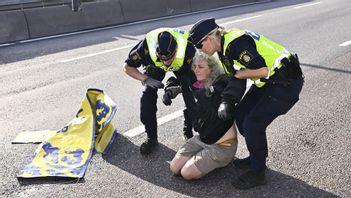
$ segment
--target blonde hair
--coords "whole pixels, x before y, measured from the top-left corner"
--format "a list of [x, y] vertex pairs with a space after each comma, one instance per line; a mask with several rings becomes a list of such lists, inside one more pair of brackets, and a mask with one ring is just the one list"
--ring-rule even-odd
[[215, 31], [213, 35], [217, 37], [218, 38], [222, 37], [223, 35], [227, 33], [227, 32], [224, 27], [220, 26], [219, 26], [216, 31]]
[[207, 36], [209, 36], [213, 37], [219, 44], [221, 44], [222, 36], [225, 36], [223, 35], [227, 33], [227, 32], [224, 28], [224, 27], [219, 26], [219, 27], [214, 30], [216, 31], [214, 31]]
[[199, 61], [203, 61], [206, 62], [210, 69], [210, 74], [208, 78], [202, 83], [204, 83], [204, 87], [206, 91], [206, 95], [210, 96], [210, 88], [213, 82], [219, 75], [224, 73], [223, 69], [221, 68], [220, 63], [217, 57], [207, 55], [207, 54], [197, 51], [194, 57], [193, 56], [193, 61], [192, 70], [196, 69], [195, 68], [195, 62]]

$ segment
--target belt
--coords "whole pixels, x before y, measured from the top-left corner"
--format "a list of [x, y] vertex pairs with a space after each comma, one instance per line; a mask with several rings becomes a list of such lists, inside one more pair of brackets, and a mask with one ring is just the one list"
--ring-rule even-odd
[[232, 143], [237, 142], [237, 138], [236, 137], [228, 139], [227, 139], [221, 142], [215, 144], [218, 144], [224, 146], [228, 146], [228, 147], [232, 145]]
[[300, 63], [299, 62], [298, 57], [296, 54], [292, 54], [288, 57], [289, 58], [285, 57], [280, 60], [282, 67], [278, 69], [277, 67], [275, 70], [275, 74], [268, 79], [262, 78], [261, 81], [264, 82], [274, 84], [280, 84], [285, 86], [289, 86], [290, 85], [292, 80], [296, 79], [302, 76], [303, 77], [302, 71], [300, 67]]

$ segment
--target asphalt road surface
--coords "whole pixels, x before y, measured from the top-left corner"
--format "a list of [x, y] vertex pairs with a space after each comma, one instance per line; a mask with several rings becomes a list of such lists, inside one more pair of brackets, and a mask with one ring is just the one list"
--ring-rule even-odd
[[[0, 197], [195, 197], [351, 197], [351, 130], [351, 43], [351, 4], [349, 0], [322, 0], [318, 1], [298, 0], [281, 0], [277, 1], [204, 12], [191, 15], [133, 24], [97, 31], [0, 47], [0, 179]], [[138, 134], [136, 128], [141, 124], [139, 120], [139, 99], [142, 89], [141, 84], [124, 74], [122, 66], [131, 47], [144, 37], [147, 32], [160, 26], [178, 27], [188, 30], [197, 20], [208, 17], [215, 17], [218, 23], [228, 28], [238, 27], [252, 30], [276, 41], [299, 55], [305, 77], [305, 84], [298, 102], [291, 111], [275, 120], [268, 128], [269, 151], [267, 181], [266, 185], [243, 191], [233, 188], [230, 183], [232, 179], [242, 173], [231, 165], [213, 172], [201, 180], [188, 182], [172, 175], [169, 169], [169, 162], [183, 142], [181, 135], [183, 118], [176, 113], [183, 108], [182, 98], [178, 97], [169, 108], [158, 102], [158, 118], [166, 118], [165, 123], [159, 126], [159, 150], [147, 157], [139, 155], [139, 146], [146, 137], [145, 133]], [[19, 180], [15, 177], [32, 158], [37, 144], [14, 145], [10, 143], [20, 131], [28, 130], [59, 129], [69, 122], [74, 116], [87, 89], [93, 87], [102, 89], [118, 104], [118, 110], [113, 122], [120, 134], [107, 155], [94, 154], [83, 179], [78, 182], [52, 179]], [[237, 156], [244, 157], [248, 154], [241, 135]], [[135, 135], [127, 135], [134, 131]]]

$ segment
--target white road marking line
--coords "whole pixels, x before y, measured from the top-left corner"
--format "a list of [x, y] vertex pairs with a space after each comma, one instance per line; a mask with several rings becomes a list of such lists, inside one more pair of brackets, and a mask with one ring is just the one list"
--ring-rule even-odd
[[316, 2], [314, 3], [308, 4], [294, 7], [294, 9], [298, 9], [311, 6], [316, 5], [321, 3], [323, 2]]
[[[163, 124], [179, 117], [183, 115], [183, 109], [181, 109], [158, 119], [157, 120], [158, 126], [162, 125]], [[145, 126], [141, 125], [122, 134], [125, 136], [129, 137], [133, 137], [138, 135], [144, 132], [145, 132], [144, 127]]]
[[132, 47], [137, 44], [133, 44], [129, 45], [113, 49], [106, 50], [95, 53], [90, 54], [86, 55], [73, 58], [69, 59], [67, 59], [59, 61], [61, 63], [65, 63], [77, 60], [86, 58], [95, 56], [107, 53], [110, 53], [111, 52], [120, 50]]
[[347, 41], [339, 45], [339, 46], [343, 46], [344, 47], [351, 44], [351, 40]]
[[222, 23], [219, 25], [223, 26], [234, 23], [245, 21], [261, 17], [264, 15], [256, 15], [254, 16], [245, 18], [239, 19], [233, 21]]

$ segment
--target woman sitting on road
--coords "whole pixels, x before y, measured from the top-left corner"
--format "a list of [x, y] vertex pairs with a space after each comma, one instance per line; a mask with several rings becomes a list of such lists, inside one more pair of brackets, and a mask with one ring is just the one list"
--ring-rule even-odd
[[196, 117], [194, 128], [199, 134], [188, 140], [179, 150], [173, 159], [170, 165], [171, 171], [176, 175], [181, 175], [185, 180], [198, 179], [217, 168], [226, 166], [234, 159], [237, 148], [237, 133], [233, 123], [235, 122], [233, 117], [236, 105], [240, 100], [244, 93], [246, 88], [246, 80], [240, 80], [224, 74], [223, 73], [216, 58], [207, 55], [203, 53], [197, 53], [193, 60], [193, 69], [197, 78], [197, 82], [193, 84], [194, 90], [194, 95], [197, 100], [195, 109]]

